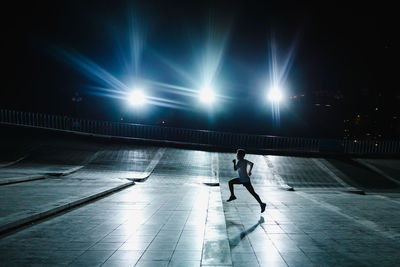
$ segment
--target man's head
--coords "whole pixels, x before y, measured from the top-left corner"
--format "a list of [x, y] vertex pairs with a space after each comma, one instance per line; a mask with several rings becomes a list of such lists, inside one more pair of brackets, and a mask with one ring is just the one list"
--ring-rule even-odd
[[237, 157], [239, 160], [244, 158], [246, 153], [244, 149], [238, 149], [237, 152]]

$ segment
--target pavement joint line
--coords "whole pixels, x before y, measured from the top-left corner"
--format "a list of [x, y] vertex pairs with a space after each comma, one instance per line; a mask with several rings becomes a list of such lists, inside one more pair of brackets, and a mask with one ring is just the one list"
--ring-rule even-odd
[[[210, 200], [212, 195], [219, 195], [219, 201], [217, 201], [221, 203], [222, 210], [221, 212], [224, 219], [222, 224], [219, 224], [219, 226], [224, 226], [225, 228], [224, 235], [224, 239], [214, 240], [208, 240], [204, 238], [203, 243], [201, 262], [201, 266], [233, 266], [232, 259], [231, 250], [230, 250], [228, 234], [226, 224], [226, 218], [223, 210], [223, 206], [221, 193], [220, 188], [215, 188], [215, 190], [209, 188], [209, 193], [207, 213], [206, 222], [204, 232], [204, 237], [207, 235], [207, 230], [215, 228], [215, 223], [211, 223], [212, 218], [210, 218], [210, 204], [211, 206]], [[210, 248], [213, 242], [219, 245], [226, 240], [229, 249], [222, 254], [228, 255], [227, 259], [229, 263], [219, 261], [211, 260], [211, 262], [208, 260], [207, 262], [207, 257], [216, 247]], [[209, 242], [210, 246], [206, 243]]]
[[27, 182], [49, 178], [45, 175], [32, 175], [28, 176], [14, 177], [3, 179], [0, 182], [0, 186], [10, 185], [13, 184]]
[[379, 227], [375, 222], [365, 219], [363, 219], [351, 216], [342, 212], [340, 208], [336, 206], [330, 204], [323, 201], [317, 200], [313, 197], [306, 193], [296, 191], [295, 193], [302, 197], [311, 201], [326, 209], [336, 213], [347, 219], [373, 231], [373, 232], [377, 233], [386, 238], [397, 241], [396, 237], [400, 237], [400, 234], [389, 230], [384, 230]]
[[285, 183], [283, 179], [275, 169], [268, 155], [264, 155], [266, 156], [263, 156], [265, 162], [268, 168], [271, 172], [273, 177], [274, 177], [274, 180], [277, 184], [279, 186], [283, 189], [289, 191], [294, 191], [294, 187], [289, 186], [287, 183]]
[[127, 180], [130, 180], [136, 182], [144, 182], [149, 178], [151, 174], [154, 170], [163, 156], [166, 150], [166, 148], [159, 148], [153, 158], [149, 164], [146, 168], [146, 170], [142, 173], [140, 178], [127, 178]]
[[387, 174], [383, 171], [369, 163], [362, 159], [353, 159], [351, 160], [355, 161], [360, 164], [375, 172], [389, 180], [397, 184], [398, 185], [400, 185], [400, 181], [399, 181], [396, 179]]
[[91, 156], [82, 162], [82, 165], [85, 166], [89, 164], [96, 159], [97, 159], [97, 157], [101, 154], [105, 152], [101, 150], [102, 151], [98, 151], [96, 152]]
[[204, 183], [205, 185], [214, 186], [219, 186], [219, 153], [214, 153], [211, 153], [211, 174], [209, 177], [209, 181], [208, 183]]
[[[65, 172], [48, 172], [44, 174], [42, 174], [26, 176], [6, 178], [5, 180], [1, 181], [0, 182], [0, 186], [14, 184], [18, 183], [27, 182], [43, 179], [50, 178], [52, 178], [48, 176], [66, 176], [76, 172], [84, 168], [88, 164], [92, 161], [97, 158], [100, 152], [101, 151], [98, 151], [88, 159], [84, 161], [82, 166], [76, 166]], [[0, 165], [0, 168], [7, 167], [8, 167], [21, 161], [28, 157], [27, 156], [27, 155], [22, 157], [17, 160], [10, 163], [4, 165]]]
[[[179, 235], [178, 241], [177, 242], [174, 247], [174, 249], [172, 253], [171, 257], [168, 263], [169, 266], [170, 264], [178, 246], [178, 244], [182, 236], [184, 230], [182, 230]], [[190, 215], [193, 210], [193, 205], [190, 210], [190, 212], [188, 216], [186, 218], [184, 226], [185, 225], [186, 225], [189, 219]], [[203, 235], [204, 237], [204, 233], [203, 231]], [[153, 240], [152, 243], [154, 240], [153, 238]], [[160, 230], [161, 232], [161, 229]]]
[[[209, 188], [209, 193], [207, 210], [207, 214], [204, 231], [204, 235], [202, 253], [200, 262], [201, 266], [233, 266], [232, 257], [226, 223], [226, 219], [223, 206], [222, 194], [220, 188], [221, 187]], [[224, 218], [222, 221], [224, 223], [217, 225], [225, 228], [224, 237], [217, 240], [212, 240], [207, 244], [206, 236], [208, 230], [215, 228], [215, 223], [210, 223], [214, 216], [209, 217], [210, 215], [210, 205], [213, 205], [210, 200], [212, 195], [213, 197], [212, 199], [218, 198], [217, 202], [221, 204], [220, 205], [221, 210], [219, 211], [220, 215]], [[211, 251], [216, 248], [210, 248], [213, 244], [219, 246], [225, 241], [227, 244], [229, 249], [227, 251], [223, 250], [219, 247], [218, 248], [226, 253], [221, 253], [227, 255], [227, 258], [217, 258], [220, 260], [214, 261], [210, 261], [207, 257]], [[211, 160], [211, 177], [219, 183], [219, 153], [212, 153]], [[215, 211], [218, 211], [218, 207], [216, 207]], [[226, 260], [228, 262], [220, 261], [222, 260]], [[214, 164], [218, 163], [218, 165]]]
[[94, 160], [102, 153], [105, 151], [97, 151], [91, 156], [87, 159], [82, 162], [82, 165], [74, 167], [67, 171], [63, 172], [46, 173], [47, 175], [54, 176], [66, 176], [74, 173], [84, 168]]
[[203, 182], [204, 185], [211, 186], [220, 186], [219, 179], [219, 153], [212, 153], [211, 156], [211, 174], [209, 177], [209, 182]]
[[392, 199], [386, 196], [382, 195], [369, 194], [377, 198], [383, 199], [397, 204], [400, 204], [400, 201]]
[[210, 155], [212, 155], [211, 159], [212, 167], [211, 172], [212, 170], [212, 176], [210, 177], [212, 182], [218, 182], [219, 180], [219, 153], [215, 153], [215, 152]]
[[[157, 232], [157, 233], [151, 240], [148, 245], [143, 251], [143, 252], [137, 260], [135, 264], [136, 265], [142, 259], [143, 255], [147, 252], [149, 247], [154, 241], [158, 235], [162, 230], [163, 227], [161, 227]], [[143, 221], [142, 225], [143, 225], [148, 221], [153, 218], [153, 217], [162, 207], [161, 205], [160, 207], [156, 209], [152, 215], [148, 217], [145, 221]], [[171, 260], [173, 255], [175, 252], [175, 250], [174, 250], [172, 254], [170, 260], [169, 258], [168, 264], [169, 264]], [[171, 218], [172, 215], [170, 214], [167, 219]], [[178, 243], [178, 241], [175, 247], [175, 249], [177, 245]], [[182, 233], [181, 231], [181, 233], [180, 236]]]
[[3, 168], [11, 166], [18, 163], [23, 160], [28, 156], [26, 154], [25, 156], [18, 158], [18, 159], [11, 162], [3, 163], [5, 164], [0, 164], [0, 168]]
[[352, 190], [351, 189], [347, 190], [343, 190], [343, 188], [342, 187], [338, 187], [320, 188], [313, 188], [308, 187], [304, 188], [297, 188], [296, 192], [297, 191], [304, 192], [325, 192], [323, 193], [329, 192], [340, 191], [340, 192], [357, 194], [362, 195], [366, 195], [365, 191], [356, 189]]
[[343, 187], [330, 187], [322, 188], [314, 187], [316, 188], [310, 187], [303, 187], [305, 188], [298, 187], [296, 191], [305, 192], [326, 192], [337, 191], [346, 192], [348, 191], [343, 191]]
[[316, 158], [312, 158], [312, 160], [316, 165], [319, 168], [326, 173], [333, 179], [341, 185], [346, 188], [352, 189], [356, 189], [354, 187], [350, 186], [346, 183], [333, 172], [323, 163], [321, 159]]
[[80, 170], [86, 166], [75, 166], [77, 167], [73, 167], [69, 170], [64, 172], [47, 172], [46, 175], [53, 176], [66, 176], [76, 172]]
[[[342, 175], [346, 176], [344, 174], [331, 164], [324, 159], [316, 158], [312, 158], [312, 160], [316, 165], [319, 168], [326, 173], [333, 179], [341, 185], [346, 189], [346, 192], [349, 192], [359, 194], [365, 194], [365, 192], [364, 191], [349, 185], [345, 182], [337, 175], [336, 176], [335, 172], [343, 174]], [[336, 171], [334, 172], [329, 168], [332, 168]]]

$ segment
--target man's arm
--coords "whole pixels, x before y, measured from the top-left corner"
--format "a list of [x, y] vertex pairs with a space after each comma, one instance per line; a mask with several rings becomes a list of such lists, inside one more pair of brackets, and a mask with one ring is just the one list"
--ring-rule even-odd
[[248, 174], [250, 176], [251, 176], [253, 167], [254, 165], [254, 163], [250, 161], [248, 161], [249, 166], [250, 164], [250, 168]]
[[236, 159], [235, 159], [231, 162], [233, 162], [233, 167], [235, 171], [238, 169], [236, 163]]

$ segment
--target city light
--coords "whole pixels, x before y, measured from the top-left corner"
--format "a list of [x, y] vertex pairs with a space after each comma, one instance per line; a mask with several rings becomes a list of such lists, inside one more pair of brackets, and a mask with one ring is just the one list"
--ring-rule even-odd
[[200, 92], [199, 97], [201, 102], [209, 104], [213, 103], [215, 100], [215, 95], [212, 89], [208, 87], [204, 87]]
[[146, 97], [145, 93], [141, 90], [140, 89], [136, 89], [130, 93], [128, 99], [129, 103], [134, 106], [139, 106], [143, 105], [146, 101]]
[[283, 96], [282, 97], [282, 93], [281, 90], [277, 87], [272, 87], [268, 93], [268, 98], [271, 102], [275, 102], [276, 103], [281, 101]]

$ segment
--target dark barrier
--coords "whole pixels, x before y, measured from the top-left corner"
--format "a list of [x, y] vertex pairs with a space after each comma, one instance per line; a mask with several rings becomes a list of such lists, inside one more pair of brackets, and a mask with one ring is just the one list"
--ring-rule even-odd
[[208, 145], [217, 147], [234, 148], [241, 147], [251, 149], [255, 149], [285, 152], [304, 152], [309, 153], [320, 152], [324, 152], [356, 154], [398, 154], [400, 151], [400, 141], [359, 141], [355, 142], [329, 139], [322, 139], [287, 137], [282, 137], [263, 135], [237, 134], [233, 133], [199, 130], [177, 128], [136, 124], [79, 119], [63, 116], [0, 109], [0, 123], [59, 130], [109, 136], [150, 140], [176, 142], [190, 144]]

